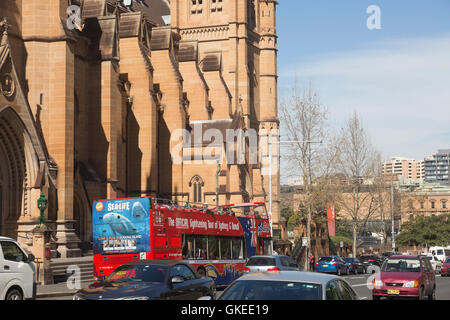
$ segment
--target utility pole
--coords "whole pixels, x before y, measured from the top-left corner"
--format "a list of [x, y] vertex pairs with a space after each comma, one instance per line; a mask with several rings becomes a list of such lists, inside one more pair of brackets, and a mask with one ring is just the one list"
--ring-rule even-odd
[[[305, 270], [308, 271], [309, 269], [309, 262], [308, 264], [309, 253], [311, 250], [310, 244], [311, 240], [311, 223], [312, 217], [311, 208], [310, 189], [311, 177], [311, 173], [310, 162], [306, 178], [308, 181], [306, 184], [308, 202], [307, 209], [307, 243], [305, 255]], [[269, 213], [271, 233], [273, 238], [272, 227], [272, 142], [272, 136], [273, 135], [269, 134], [269, 140], [268, 144], [269, 148]], [[308, 150], [310, 153], [310, 144], [315, 143], [320, 144], [324, 142], [320, 141], [306, 141], [293, 140], [289, 141], [280, 141], [274, 142], [278, 144], [287, 143], [308, 143]], [[273, 249], [273, 239], [272, 241], [272, 251]]]
[[217, 164], [216, 181], [216, 207], [220, 206], [219, 205], [219, 177], [221, 168], [221, 164], [219, 160], [217, 160]]
[[270, 230], [272, 238], [271, 243], [271, 250], [273, 253], [273, 231], [272, 210], [272, 135], [273, 134], [269, 133], [269, 139], [268, 143], [269, 147], [268, 153], [269, 151], [269, 214]]
[[391, 237], [392, 247], [392, 251], [396, 252], [395, 251], [395, 235], [394, 216], [394, 193], [393, 182], [391, 179], [391, 213], [392, 233]]

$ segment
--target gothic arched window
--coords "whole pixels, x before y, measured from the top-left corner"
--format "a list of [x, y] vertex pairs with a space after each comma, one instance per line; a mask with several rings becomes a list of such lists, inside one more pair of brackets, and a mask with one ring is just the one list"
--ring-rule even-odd
[[201, 177], [197, 176], [194, 176], [191, 180], [189, 184], [190, 189], [191, 187], [191, 191], [192, 201], [195, 203], [201, 203], [202, 201], [202, 195], [204, 183]]

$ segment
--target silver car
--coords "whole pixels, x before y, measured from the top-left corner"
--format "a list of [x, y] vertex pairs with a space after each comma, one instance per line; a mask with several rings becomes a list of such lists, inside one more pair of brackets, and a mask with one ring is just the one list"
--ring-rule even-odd
[[340, 277], [333, 275], [309, 272], [287, 271], [280, 271], [278, 272], [266, 272], [246, 274], [234, 281], [222, 294], [218, 300], [359, 300], [358, 295], [346, 281]]
[[304, 269], [298, 265], [291, 257], [283, 255], [261, 255], [259, 256], [253, 256], [247, 261], [246, 265], [243, 270], [245, 272], [254, 272], [277, 271], [301, 271]]

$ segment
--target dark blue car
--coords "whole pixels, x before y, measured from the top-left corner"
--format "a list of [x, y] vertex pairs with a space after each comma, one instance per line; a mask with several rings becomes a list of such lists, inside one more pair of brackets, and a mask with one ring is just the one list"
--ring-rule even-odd
[[344, 274], [348, 275], [349, 271], [348, 267], [345, 262], [341, 257], [337, 256], [324, 256], [326, 257], [321, 257], [317, 263], [316, 264], [316, 271], [318, 272], [333, 273], [340, 276], [340, 275]]

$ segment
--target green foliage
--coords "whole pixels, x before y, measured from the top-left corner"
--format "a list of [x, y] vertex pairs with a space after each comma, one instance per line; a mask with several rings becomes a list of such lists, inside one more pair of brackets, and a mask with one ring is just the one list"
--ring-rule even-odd
[[429, 245], [427, 246], [439, 245], [446, 246], [450, 240], [450, 214], [445, 215], [433, 216], [430, 217], [417, 216], [403, 225], [402, 226], [401, 231], [396, 240], [399, 245]]
[[335, 235], [345, 237], [351, 239], [353, 238], [352, 224], [353, 223], [349, 220], [341, 219], [343, 220], [336, 220], [335, 225]]
[[342, 240], [344, 244], [352, 245], [352, 240], [349, 238], [341, 236], [330, 236], [330, 238], [336, 246], [340, 247], [340, 243]]

